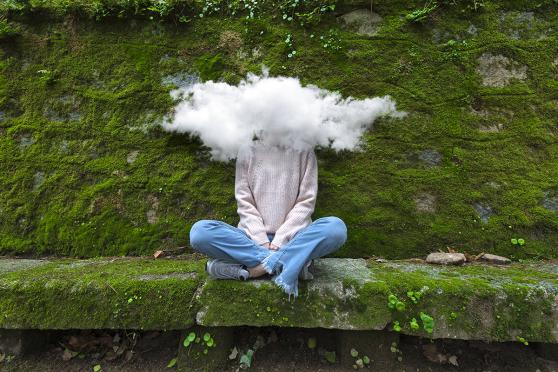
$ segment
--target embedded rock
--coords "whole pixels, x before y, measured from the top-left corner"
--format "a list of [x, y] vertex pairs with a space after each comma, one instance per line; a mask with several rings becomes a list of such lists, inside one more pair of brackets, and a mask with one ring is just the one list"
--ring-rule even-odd
[[429, 254], [426, 259], [426, 262], [431, 264], [450, 265], [459, 265], [463, 264], [466, 260], [465, 254], [460, 253], [451, 253], [439, 252], [435, 252]]
[[377, 34], [379, 25], [382, 21], [382, 17], [375, 13], [371, 13], [368, 9], [357, 9], [339, 17], [349, 30], [351, 30], [361, 35], [368, 36], [373, 36]]
[[527, 67], [521, 65], [515, 61], [511, 60], [507, 57], [502, 55], [494, 55], [488, 52], [481, 55], [478, 59], [478, 64], [477, 71], [481, 76], [483, 85], [491, 87], [504, 87], [510, 84], [514, 80], [524, 81], [527, 77]]
[[479, 257], [480, 260], [485, 261], [490, 263], [503, 265], [512, 263], [511, 262], [511, 260], [505, 257], [486, 253]]

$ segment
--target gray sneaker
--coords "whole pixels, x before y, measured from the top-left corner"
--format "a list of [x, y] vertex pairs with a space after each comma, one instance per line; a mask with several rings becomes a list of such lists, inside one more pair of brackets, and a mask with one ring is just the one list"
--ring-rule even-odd
[[304, 280], [310, 280], [314, 279], [313, 273], [312, 273], [314, 265], [314, 261], [312, 260], [310, 260], [303, 268], [299, 274], [299, 279]]
[[206, 270], [210, 277], [217, 279], [228, 279], [243, 280], [247, 280], [249, 276], [249, 272], [246, 270], [244, 265], [220, 259], [211, 259], [206, 264]]

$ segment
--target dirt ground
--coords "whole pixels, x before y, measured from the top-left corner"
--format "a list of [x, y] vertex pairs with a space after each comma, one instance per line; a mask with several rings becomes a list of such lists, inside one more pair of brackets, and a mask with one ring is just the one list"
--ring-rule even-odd
[[[94, 371], [95, 366], [100, 366], [102, 372], [115, 371], [171, 371], [167, 366], [177, 354], [180, 336], [177, 332], [89, 331], [65, 331], [49, 334], [50, 341], [45, 350], [22, 357], [14, 357], [0, 354], [0, 371], [52, 372], [67, 371]], [[434, 341], [417, 337], [402, 336], [399, 343], [392, 348], [394, 365], [390, 370], [401, 371], [477, 371], [558, 372], [558, 362], [538, 357], [537, 345], [526, 346], [520, 343], [486, 343], [477, 341], [439, 340]], [[249, 349], [255, 349], [251, 365], [247, 370], [272, 372], [297, 371], [303, 372], [336, 371], [355, 371], [352, 362], [346, 364], [347, 358], [341, 361], [338, 355], [334, 363], [326, 360], [325, 354], [335, 350], [335, 331], [313, 329], [258, 328], [243, 327], [235, 329], [235, 346], [238, 354], [222, 372], [242, 371], [239, 360], [241, 355]], [[380, 370], [365, 366], [362, 370]], [[359, 359], [348, 356], [351, 361]]]

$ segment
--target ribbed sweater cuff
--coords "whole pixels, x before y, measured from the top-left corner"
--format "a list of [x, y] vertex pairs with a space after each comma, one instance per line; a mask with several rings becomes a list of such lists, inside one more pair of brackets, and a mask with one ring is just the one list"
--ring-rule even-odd
[[266, 233], [262, 233], [260, 234], [254, 235], [252, 236], [252, 240], [256, 242], [259, 245], [269, 242], [269, 239]]
[[281, 247], [287, 243], [288, 241], [287, 237], [283, 236], [276, 236], [278, 235], [274, 236], [273, 240], [274, 241], [270, 242], [276, 246]]

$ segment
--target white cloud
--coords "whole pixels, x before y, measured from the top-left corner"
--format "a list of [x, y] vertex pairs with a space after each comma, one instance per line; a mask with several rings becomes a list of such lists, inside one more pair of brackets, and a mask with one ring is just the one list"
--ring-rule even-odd
[[269, 77], [265, 69], [262, 77], [251, 74], [236, 87], [226, 83], [209, 81], [204, 83], [196, 82], [171, 91], [172, 97], [180, 100], [173, 113], [165, 118], [162, 124], [164, 130], [197, 135], [210, 148], [214, 159], [224, 161], [235, 158], [240, 147], [252, 140], [255, 135], [268, 144], [276, 144], [300, 149], [315, 146], [331, 147], [336, 150], [356, 150], [359, 146], [362, 134], [373, 125], [375, 119], [384, 115], [399, 117], [405, 114], [396, 110], [395, 102], [388, 96], [362, 99], [344, 98], [338, 93], [322, 89], [312, 85], [302, 86], [298, 78], [282, 77]]

